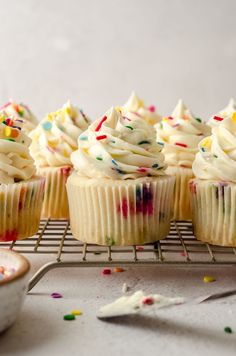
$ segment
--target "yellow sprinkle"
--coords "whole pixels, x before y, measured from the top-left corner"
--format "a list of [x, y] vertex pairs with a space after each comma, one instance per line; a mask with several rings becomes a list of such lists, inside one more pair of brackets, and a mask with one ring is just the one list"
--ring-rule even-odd
[[216, 281], [216, 279], [214, 277], [210, 276], [205, 276], [203, 279], [204, 282], [206, 283], [210, 283]]
[[48, 141], [48, 145], [52, 148], [55, 148], [57, 145], [57, 143], [52, 141]]
[[156, 122], [156, 120], [154, 119], [149, 119], [148, 122], [150, 125], [154, 125]]
[[50, 121], [54, 120], [53, 119], [53, 115], [52, 114], [48, 114], [47, 116], [47, 120]]
[[201, 144], [202, 147], [210, 148], [211, 146], [211, 137], [207, 137], [204, 139], [203, 140]]
[[70, 107], [66, 107], [66, 113], [70, 116], [72, 116], [71, 108]]
[[5, 127], [4, 131], [5, 135], [5, 136], [10, 137], [11, 135], [12, 130], [11, 129], [9, 126]]
[[163, 117], [162, 121], [163, 120], [164, 121], [168, 121], [169, 120], [168, 117]]
[[64, 149], [63, 154], [65, 157], [70, 157], [70, 154], [65, 150]]
[[82, 315], [82, 311], [78, 310], [72, 310], [71, 313], [73, 315]]
[[236, 122], [236, 112], [233, 112], [233, 113], [231, 118], [233, 122]]

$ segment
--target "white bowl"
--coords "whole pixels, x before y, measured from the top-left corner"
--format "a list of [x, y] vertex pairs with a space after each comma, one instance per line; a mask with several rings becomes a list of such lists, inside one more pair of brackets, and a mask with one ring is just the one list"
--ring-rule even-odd
[[27, 286], [28, 280], [27, 276], [30, 268], [30, 264], [26, 258], [19, 254], [10, 250], [0, 248], [0, 265], [9, 268], [14, 268], [15, 272], [8, 277], [0, 281], [0, 332], [8, 328], [13, 324], [16, 319], [18, 315], [24, 300], [26, 293]]

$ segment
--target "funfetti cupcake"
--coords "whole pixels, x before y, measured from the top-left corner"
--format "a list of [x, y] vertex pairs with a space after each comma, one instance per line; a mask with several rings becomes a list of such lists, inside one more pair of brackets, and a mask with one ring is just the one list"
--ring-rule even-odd
[[27, 134], [31, 131], [37, 126], [38, 122], [37, 118], [34, 115], [29, 108], [29, 107], [22, 103], [17, 104], [16, 102], [11, 99], [8, 103], [7, 103], [1, 107], [0, 112], [3, 112], [5, 115], [14, 119], [18, 119], [23, 120], [22, 128], [25, 133]]
[[44, 190], [45, 179], [35, 176], [36, 171], [32, 157], [30, 156], [29, 147], [31, 141], [22, 130], [22, 120], [13, 120], [9, 118], [1, 113], [0, 116], [0, 241], [8, 241], [24, 239], [37, 233], [39, 224]]
[[171, 207], [174, 183], [174, 178], [165, 175], [164, 170], [165, 166], [164, 157], [161, 152], [162, 146], [156, 143], [155, 130], [140, 117], [133, 120], [123, 117], [115, 110], [111, 109], [101, 118], [92, 123], [89, 127], [79, 138], [79, 148], [72, 154], [71, 159], [75, 170], [68, 179], [67, 188], [70, 211], [70, 220], [72, 232], [75, 238], [84, 242], [102, 245], [124, 245], [143, 244], [165, 238], [169, 231], [171, 214]]
[[123, 116], [125, 116], [132, 119], [138, 117], [136, 116], [141, 117], [145, 119], [149, 125], [154, 125], [161, 120], [161, 116], [157, 113], [154, 105], [150, 105], [148, 108], [144, 103], [144, 101], [139, 98], [136, 94], [135, 92], [132, 92], [130, 97], [126, 103], [121, 107], [119, 108]]
[[196, 178], [190, 182], [191, 202], [193, 213], [193, 220], [194, 232], [197, 239], [216, 245], [236, 247], [236, 211], [235, 207], [236, 197], [236, 110], [230, 118], [226, 118], [216, 127], [212, 128], [212, 135], [202, 140], [199, 144], [199, 151], [193, 164], [193, 170]]
[[215, 127], [219, 125], [224, 119], [229, 118], [233, 115], [232, 114], [236, 111], [236, 104], [233, 98], [231, 98], [227, 106], [216, 114], [212, 115], [210, 119], [208, 120], [207, 124], [212, 127]]
[[77, 139], [82, 132], [87, 129], [89, 121], [83, 112], [77, 108], [73, 106], [68, 102], [61, 109], [56, 112], [48, 114], [31, 133], [32, 143], [30, 149], [32, 155], [36, 163], [38, 173], [46, 178], [45, 194], [42, 211], [42, 217], [49, 218], [68, 218], [69, 215], [66, 188], [65, 184], [70, 173], [72, 165], [70, 157], [72, 152], [77, 149]]
[[191, 178], [193, 178], [192, 164], [197, 150], [198, 144], [203, 137], [209, 135], [211, 130], [200, 118], [195, 117], [185, 105], [184, 105], [182, 100], [179, 101], [171, 116], [162, 118], [162, 121], [155, 126], [157, 131], [157, 141], [162, 143], [164, 146], [163, 153], [168, 167], [166, 173], [176, 177], [174, 196], [173, 218], [176, 220], [187, 220], [191, 219], [190, 200], [188, 187], [188, 183]]

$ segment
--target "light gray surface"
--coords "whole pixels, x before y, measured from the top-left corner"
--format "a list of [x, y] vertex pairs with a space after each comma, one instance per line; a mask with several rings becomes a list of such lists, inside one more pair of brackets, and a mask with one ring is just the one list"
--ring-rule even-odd
[[183, 98], [196, 114], [205, 118], [225, 106], [230, 96], [236, 97], [235, 85], [236, 79], [235, 65], [236, 61], [235, 35], [236, 29], [235, 15], [236, 11], [236, 0], [109, 0], [21, 0], [0, 1], [1, 26], [0, 37], [1, 48], [0, 65], [0, 103], [6, 101], [10, 97], [27, 102], [40, 119], [47, 112], [57, 109], [69, 98], [78, 104], [93, 118], [103, 114], [110, 106], [124, 103], [133, 89], [150, 104], [155, 104], [160, 112], [164, 114], [170, 113], [179, 97]]
[[[208, 356], [235, 355], [236, 343], [236, 296], [224, 300], [198, 305], [187, 305], [159, 311], [158, 315], [151, 317], [133, 317], [112, 323], [107, 323], [97, 320], [95, 315], [98, 308], [122, 295], [121, 288], [125, 281], [131, 288], [131, 292], [141, 289], [148, 293], [161, 293], [168, 296], [177, 296], [193, 297], [234, 287], [236, 279], [235, 267], [206, 268], [177, 268], [171, 267], [143, 268], [128, 268], [124, 273], [115, 273], [109, 276], [105, 276], [101, 274], [102, 269], [96, 268], [54, 270], [46, 275], [27, 297], [23, 310], [15, 325], [0, 337], [0, 354], [7, 355], [67, 355], [71, 354], [90, 355], [119, 356], [146, 355], [157, 354], [191, 356], [199, 355], [204, 352]], [[83, 315], [77, 317], [75, 321], [64, 321], [62, 316], [73, 309], [79, 309], [83, 311]], [[31, 259], [34, 271], [46, 260], [43, 256]], [[217, 278], [217, 282], [205, 284], [202, 280], [203, 276], [209, 274]], [[59, 292], [63, 294], [63, 299], [54, 300], [49, 295], [53, 292]], [[231, 326], [234, 331], [231, 335], [224, 333], [224, 326]]]

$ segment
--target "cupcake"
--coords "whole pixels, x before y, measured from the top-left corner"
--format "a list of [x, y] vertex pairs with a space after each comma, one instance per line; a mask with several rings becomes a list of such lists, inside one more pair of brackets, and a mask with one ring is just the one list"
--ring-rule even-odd
[[12, 100], [11, 100], [3, 106], [0, 110], [0, 112], [2, 112], [7, 116], [16, 119], [23, 120], [23, 124], [22, 127], [23, 131], [27, 134], [31, 131], [37, 126], [38, 122], [36, 118], [29, 108], [24, 104], [22, 103], [18, 104]]
[[130, 97], [127, 102], [123, 106], [119, 108], [123, 116], [130, 118], [142, 117], [146, 120], [148, 124], [153, 125], [154, 125], [161, 120], [161, 116], [156, 112], [155, 106], [152, 105], [148, 107], [146, 107], [143, 101], [137, 96], [135, 92], [132, 92]]
[[29, 147], [31, 141], [22, 130], [22, 120], [13, 120], [2, 113], [0, 115], [0, 207], [0, 241], [12, 241], [27, 238], [37, 233], [40, 220], [41, 209], [42, 205], [45, 179], [34, 176], [36, 171], [32, 157], [30, 156]]
[[56, 112], [48, 114], [31, 133], [32, 143], [30, 147], [31, 154], [35, 160], [38, 174], [46, 178], [45, 194], [43, 204], [42, 213], [42, 217], [47, 218], [68, 218], [69, 215], [66, 188], [66, 182], [71, 170], [71, 161], [70, 157], [72, 152], [77, 149], [77, 140], [80, 134], [87, 129], [89, 120], [82, 111], [71, 105], [69, 101], [61, 109]]
[[207, 124], [212, 127], [215, 127], [219, 125], [224, 119], [229, 118], [233, 115], [232, 114], [236, 111], [236, 104], [233, 98], [231, 98], [227, 106], [216, 114], [211, 117], [208, 121]]
[[171, 116], [162, 118], [162, 121], [155, 126], [157, 131], [157, 141], [165, 145], [163, 151], [168, 167], [166, 173], [176, 177], [174, 195], [173, 218], [176, 220], [187, 220], [191, 219], [190, 200], [189, 196], [188, 183], [191, 178], [193, 178], [192, 164], [197, 150], [198, 144], [203, 137], [209, 135], [211, 130], [200, 118], [194, 117], [188, 108], [184, 105], [182, 100], [179, 101]]
[[174, 183], [174, 178], [165, 175], [165, 168], [164, 157], [161, 152], [162, 146], [156, 143], [155, 130], [141, 118], [131, 119], [124, 117], [112, 108], [101, 118], [92, 123], [87, 130], [79, 138], [78, 150], [72, 153], [71, 158], [75, 170], [68, 179], [67, 188], [70, 211], [71, 230], [75, 238], [84, 242], [102, 245], [131, 245], [144, 244], [165, 238], [169, 231], [171, 214], [171, 207]]
[[193, 225], [196, 238], [202, 241], [215, 245], [236, 247], [236, 215], [235, 211], [236, 193], [236, 111], [230, 117], [226, 118], [217, 126], [212, 129], [212, 135], [203, 139], [199, 144], [199, 151], [193, 164], [193, 171], [196, 177], [190, 183], [191, 203], [193, 214]]

